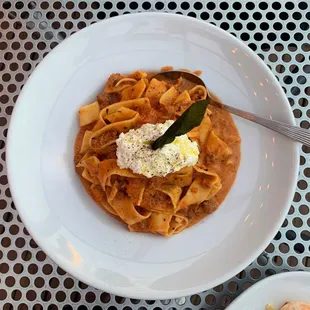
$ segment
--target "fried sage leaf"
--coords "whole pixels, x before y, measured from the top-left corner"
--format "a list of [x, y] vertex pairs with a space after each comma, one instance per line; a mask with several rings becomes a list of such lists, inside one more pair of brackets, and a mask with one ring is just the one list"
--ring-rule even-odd
[[194, 103], [187, 109], [184, 112], [166, 131], [164, 134], [152, 143], [152, 149], [155, 150], [162, 147], [166, 144], [173, 142], [176, 137], [185, 134], [194, 128], [200, 125], [205, 113], [207, 107], [209, 102], [208, 100], [201, 100]]

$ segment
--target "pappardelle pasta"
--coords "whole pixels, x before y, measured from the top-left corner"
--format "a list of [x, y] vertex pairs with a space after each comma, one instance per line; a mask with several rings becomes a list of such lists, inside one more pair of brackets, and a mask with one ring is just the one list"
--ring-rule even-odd
[[[123, 150], [117, 150], [118, 142], [130, 132], [131, 138], [139, 127], [138, 141], [143, 128], [153, 128], [170, 120], [176, 120], [191, 104], [208, 96], [206, 88], [188, 81], [181, 77], [176, 80], [160, 80], [153, 78], [154, 74], [138, 70], [128, 75], [112, 74], [109, 78], [103, 92], [97, 96], [96, 101], [79, 109], [80, 128], [76, 138], [74, 162], [78, 174], [85, 188], [97, 204], [109, 214], [127, 225], [131, 232], [146, 232], [169, 236], [180, 232], [196, 223], [216, 210], [224, 199], [234, 182], [240, 161], [240, 136], [232, 118], [228, 112], [209, 106], [200, 125], [189, 132], [179, 142], [175, 140], [171, 146], [155, 154], [160, 164], [165, 165], [165, 159], [168, 168], [161, 174], [152, 173], [153, 158], [147, 165], [149, 169], [137, 170], [140, 163], [133, 164], [131, 169], [123, 167], [117, 155]], [[197, 150], [196, 158], [185, 161], [181, 168], [177, 164], [189, 155], [187, 143], [195, 144], [193, 150]], [[171, 162], [166, 153], [172, 150], [179, 156], [175, 163]], [[150, 141], [141, 141], [141, 150], [150, 148]], [[132, 160], [138, 160], [138, 153], [132, 154]], [[127, 139], [127, 143], [138, 143]], [[152, 123], [157, 126], [145, 126]]]

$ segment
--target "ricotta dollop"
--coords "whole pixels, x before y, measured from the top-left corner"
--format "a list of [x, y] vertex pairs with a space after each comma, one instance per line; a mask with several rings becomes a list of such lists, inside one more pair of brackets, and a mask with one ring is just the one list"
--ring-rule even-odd
[[173, 124], [173, 120], [168, 120], [164, 123], [160, 124], [145, 124], [137, 129], [132, 129], [126, 133], [121, 133], [119, 137], [116, 141], [117, 147], [117, 163], [120, 168], [130, 168], [134, 173], [141, 174], [149, 178], [156, 176], [163, 177], [170, 173], [175, 172], [185, 167], [194, 165], [197, 163], [199, 155], [199, 149], [197, 143], [192, 141], [185, 135], [176, 137], [174, 141], [156, 150], [152, 150], [151, 143], [164, 134], [167, 129]]

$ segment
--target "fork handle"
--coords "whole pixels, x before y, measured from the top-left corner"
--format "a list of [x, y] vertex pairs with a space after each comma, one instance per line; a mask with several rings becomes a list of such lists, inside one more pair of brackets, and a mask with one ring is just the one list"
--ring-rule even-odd
[[213, 100], [212, 104], [229, 112], [233, 114], [248, 120], [259, 124], [281, 134], [291, 139], [301, 143], [309, 147], [310, 147], [310, 131], [306, 129], [291, 125], [281, 122], [267, 119], [245, 111], [232, 107], [226, 105], [221, 103], [215, 102]]

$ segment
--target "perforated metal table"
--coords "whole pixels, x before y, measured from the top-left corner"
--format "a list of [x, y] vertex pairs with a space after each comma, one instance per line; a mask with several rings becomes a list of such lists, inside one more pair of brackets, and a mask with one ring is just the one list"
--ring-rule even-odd
[[261, 57], [276, 76], [286, 93], [298, 125], [304, 128], [309, 128], [310, 109], [308, 105], [310, 93], [309, 81], [310, 67], [310, 1], [207, 1], [203, 0], [197, 1], [111, 1], [6, 1], [0, 0], [0, 179], [0, 308], [7, 310], [46, 309], [50, 310], [63, 309], [123, 310], [170, 309], [223, 309], [235, 298], [254, 283], [266, 277], [280, 272], [298, 270], [310, 270], [310, 215], [309, 211], [310, 193], [308, 189], [310, 185], [310, 148], [300, 147], [300, 171], [295, 195], [288, 215], [279, 231], [265, 251], [249, 266], [229, 281], [210, 290], [191, 296], [170, 300], [155, 301], [130, 299], [112, 295], [95, 289], [75, 279], [53, 263], [36, 244], [23, 225], [12, 200], [6, 174], [5, 153], [8, 125], [18, 95], [25, 82], [38, 63], [56, 46], [63, 40], [80, 29], [101, 20], [119, 15], [144, 11], [162, 11], [191, 16], [219, 26], [242, 40]]

